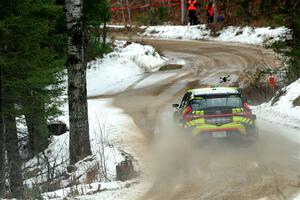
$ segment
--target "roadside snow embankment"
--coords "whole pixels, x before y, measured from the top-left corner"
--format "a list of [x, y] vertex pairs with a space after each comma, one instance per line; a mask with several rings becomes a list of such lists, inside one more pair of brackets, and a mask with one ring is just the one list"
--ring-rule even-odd
[[[296, 131], [290, 130], [291, 135], [284, 135], [290, 138], [294, 138], [300, 142], [300, 136], [299, 132], [300, 126], [300, 106], [293, 105], [295, 100], [300, 97], [300, 79], [283, 89], [282, 96], [278, 95], [271, 100], [270, 102], [262, 104], [258, 106], [253, 107], [253, 111], [257, 114], [259, 120], [263, 120], [274, 125], [274, 126], [283, 125], [287, 128], [294, 129]], [[292, 132], [299, 133], [296, 135], [292, 135]]]
[[260, 45], [267, 43], [271, 43], [275, 41], [282, 40], [290, 37], [290, 29], [283, 27], [272, 29], [269, 27], [262, 27], [256, 28], [248, 27], [236, 27], [230, 26], [225, 28], [217, 33], [218, 36], [212, 36], [211, 32], [206, 25], [198, 25], [196, 26], [153, 26], [147, 27], [141, 35], [143, 36], [156, 38], [169, 39], [175, 39], [198, 40], [206, 40], [226, 42], [234, 42], [247, 44]]
[[[69, 159], [69, 133], [59, 136], [54, 136], [51, 143], [45, 152], [50, 162], [51, 167], [57, 165], [55, 168], [56, 173], [61, 174], [65, 174], [60, 183], [62, 189], [42, 194], [44, 199], [62, 199], [66, 197], [74, 197], [74, 190], [77, 196], [99, 193], [98, 196], [102, 199], [107, 196], [112, 195], [117, 196], [121, 194], [123, 189], [136, 182], [134, 180], [123, 182], [115, 181], [116, 174], [115, 167], [119, 162], [123, 161], [125, 156], [129, 155], [124, 151], [134, 152], [134, 143], [141, 139], [134, 133], [139, 132], [132, 119], [120, 109], [116, 108], [112, 106], [112, 99], [100, 99], [98, 100], [89, 100], [88, 104], [89, 112], [90, 138], [92, 151], [92, 155], [74, 165], [74, 171], [70, 173], [66, 171]], [[32, 185], [46, 181], [46, 172], [43, 176], [39, 176], [25, 181], [27, 186], [31, 187]], [[28, 166], [33, 166], [38, 162], [36, 158], [27, 163]], [[74, 181], [78, 183], [74, 186], [70, 186]]]
[[142, 33], [142, 36], [146, 36], [155, 38], [174, 39], [198, 40], [209, 40], [210, 38], [210, 30], [207, 29], [206, 25], [199, 25], [197, 26], [151, 26], [145, 29], [144, 33]]
[[105, 55], [103, 59], [98, 59], [89, 63], [88, 65], [90, 69], [87, 72], [87, 88], [88, 96], [92, 96], [110, 93], [120, 92], [124, 90], [135, 82], [141, 77], [137, 76], [146, 72], [158, 70], [162, 66], [165, 64], [166, 60], [158, 54], [152, 46], [142, 45], [135, 43], [130, 44], [126, 46], [126, 41], [117, 41], [116, 44], [117, 46], [114, 52]]
[[[73, 178], [76, 177], [80, 183], [85, 183], [87, 178], [86, 175], [89, 171], [93, 169], [97, 171], [96, 175], [94, 179], [99, 181], [104, 180], [114, 180], [115, 176], [115, 166], [125, 158], [126, 154], [123, 150], [132, 151], [131, 144], [132, 141], [138, 141], [136, 134], [132, 133], [138, 131], [132, 119], [121, 110], [112, 106], [112, 99], [101, 99], [97, 100], [88, 100], [89, 118], [89, 123], [91, 147], [93, 155], [89, 157], [84, 161], [78, 162], [75, 166], [74, 174], [72, 174]], [[40, 160], [44, 160], [46, 155], [49, 160], [49, 164], [57, 172], [64, 174], [69, 164], [69, 132], [59, 136], [53, 136], [50, 144], [45, 151], [45, 157], [41, 155], [32, 159], [26, 163], [25, 168], [39, 169], [41, 175], [28, 179], [25, 182], [28, 187], [32, 187], [33, 184], [37, 184], [46, 181], [47, 175], [47, 162], [44, 166]], [[69, 185], [71, 181], [68, 177], [61, 182], [64, 187]], [[122, 151], [118, 149], [122, 147]]]
[[272, 29], [269, 27], [258, 27], [260, 28], [243, 27], [245, 28], [237, 27], [230, 26], [226, 28], [219, 32], [221, 34], [216, 38], [212, 40], [214, 40], [224, 42], [236, 42], [240, 43], [249, 44], [259, 45], [267, 43], [272, 43], [276, 41], [283, 40], [289, 37], [290, 35], [290, 31], [288, 28], [282, 27]]

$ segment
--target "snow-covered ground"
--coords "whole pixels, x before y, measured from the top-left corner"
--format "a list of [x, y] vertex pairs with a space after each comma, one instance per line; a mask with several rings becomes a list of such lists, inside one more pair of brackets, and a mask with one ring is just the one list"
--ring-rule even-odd
[[220, 34], [217, 38], [213, 38], [213, 40], [224, 42], [236, 42], [241, 43], [258, 45], [267, 43], [271, 43], [277, 41], [291, 37], [290, 36], [290, 31], [288, 28], [282, 27], [272, 29], [269, 27], [260, 27], [256, 28], [246, 27], [240, 28], [242, 27], [236, 27], [230, 26], [223, 29], [223, 30], [219, 32]]
[[279, 100], [272, 105], [273, 98], [270, 102], [262, 104], [258, 106], [253, 107], [253, 111], [257, 114], [259, 120], [257, 121], [262, 121], [263, 126], [267, 126], [276, 130], [277, 126], [280, 130], [280, 127], [284, 127], [284, 129], [289, 129], [289, 131], [278, 131], [278, 133], [284, 133], [283, 136], [293, 140], [300, 143], [300, 106], [294, 106], [292, 102], [300, 96], [300, 79], [299, 79], [282, 90], [286, 92], [279, 98]]
[[[42, 194], [46, 199], [54, 197], [59, 199], [70, 195], [71, 191], [77, 188], [80, 194], [86, 194], [99, 189], [97, 185], [101, 185], [101, 190], [115, 190], [119, 188], [127, 187], [130, 184], [134, 183], [134, 181], [130, 181], [122, 183], [115, 180], [116, 174], [115, 167], [119, 162], [123, 161], [125, 156], [130, 155], [126, 153], [134, 153], [135, 149], [134, 143], [144, 138], [139, 138], [138, 129], [131, 118], [120, 109], [113, 107], [111, 99], [100, 99], [98, 100], [89, 100], [88, 104], [89, 112], [90, 138], [92, 151], [93, 155], [80, 162], [75, 165], [75, 171], [67, 174], [71, 177], [62, 178], [64, 179], [59, 183], [63, 189], [53, 192]], [[49, 159], [51, 167], [57, 165], [55, 168], [55, 175], [65, 174], [68, 165], [69, 157], [69, 132], [62, 135], [53, 137], [51, 143], [45, 151], [46, 155]], [[33, 170], [40, 169], [40, 173], [46, 172], [47, 169], [43, 161], [44, 157], [41, 155], [38, 162], [38, 156], [26, 163], [25, 167], [29, 167]], [[25, 183], [28, 187], [32, 187], [35, 184], [43, 182], [47, 179], [47, 174], [43, 174], [26, 180]], [[77, 181], [81, 184], [71, 187], [67, 186], [73, 181]], [[96, 175], [90, 178], [88, 174], [94, 171]], [[85, 186], [92, 181], [95, 182], [93, 186]]]
[[[88, 104], [89, 110], [90, 138], [92, 151], [93, 155], [80, 162], [75, 165], [76, 169], [75, 171], [69, 174], [70, 178], [62, 181], [61, 184], [62, 189], [52, 192], [42, 194], [45, 199], [62, 199], [65, 197], [72, 197], [72, 195], [76, 194], [76, 196], [87, 195], [98, 193], [97, 196], [102, 199], [107, 199], [112, 196], [117, 197], [118, 194], [122, 194], [121, 190], [135, 184], [136, 180], [127, 181], [125, 182], [115, 181], [116, 174], [115, 167], [119, 162], [123, 161], [125, 156], [130, 155], [126, 153], [134, 154], [136, 150], [135, 145], [136, 142], [144, 139], [140, 137], [143, 134], [135, 134], [139, 131], [131, 118], [120, 109], [113, 107], [111, 99], [101, 99], [97, 100], [89, 100]], [[69, 132], [61, 136], [54, 136], [50, 145], [46, 151], [47, 155], [50, 159], [52, 164], [57, 163], [63, 163], [55, 169], [61, 172], [65, 171], [68, 165], [68, 160], [69, 154], [68, 150], [69, 146]], [[40, 175], [40, 180], [36, 178], [27, 180], [26, 183], [30, 184], [41, 181], [46, 178]], [[79, 181], [75, 186], [68, 186], [72, 179], [72, 177]], [[94, 177], [89, 177], [88, 173], [94, 170], [98, 171]], [[31, 160], [31, 163], [36, 163], [36, 160]], [[102, 193], [102, 191], [107, 191]]]
[[[44, 199], [62, 199], [66, 197], [82, 196], [83, 199], [89, 199], [93, 193], [95, 199], [110, 199], [114, 198], [121, 199], [121, 195], [130, 188], [140, 187], [136, 185], [136, 180], [121, 182], [115, 180], [116, 174], [115, 168], [117, 164], [124, 160], [126, 156], [130, 156], [133, 160], [137, 156], [138, 148], [136, 144], [144, 140], [143, 136], [131, 118], [120, 109], [113, 106], [113, 99], [107, 98], [88, 100], [90, 136], [92, 155], [81, 161], [76, 164], [72, 172], [67, 172], [67, 168], [69, 164], [69, 134], [68, 132], [60, 136], [53, 136], [50, 144], [45, 151], [45, 155], [40, 154], [27, 162], [23, 167], [26, 168], [24, 184], [31, 189], [35, 184], [44, 183], [47, 179], [47, 167], [45, 159], [49, 159], [49, 163], [54, 176], [62, 177], [57, 184], [63, 189], [43, 194]], [[135, 43], [128, 44], [124, 41], [117, 41], [115, 50], [103, 58], [89, 63], [89, 68], [87, 73], [88, 91], [88, 96], [94, 96], [119, 92], [136, 83], [141, 78], [140, 83], [135, 86], [137, 88], [143, 87], [176, 75], [176, 73], [171, 72], [155, 75], [151, 75], [151, 80], [143, 77], [143, 73], [157, 70], [168, 61], [159, 55], [152, 46], [146, 46]], [[68, 109], [66, 104], [63, 108], [65, 115], [60, 117], [59, 120], [68, 123]], [[139, 170], [138, 163], [135, 163], [136, 170]], [[75, 185], [69, 185], [77, 181]], [[31, 176], [35, 174], [32, 178], [26, 178]], [[141, 192], [141, 187], [137, 190]]]
[[210, 37], [211, 33], [209, 29], [207, 29], [206, 25], [200, 25], [196, 26], [150, 26], [144, 30], [144, 31], [141, 35], [155, 38], [172, 39], [177, 39], [196, 40], [206, 40], [210, 39]]
[[155, 50], [152, 46], [146, 46], [134, 43], [128, 45], [125, 41], [117, 41], [115, 43], [117, 47], [112, 53], [105, 55], [103, 59], [98, 59], [89, 63], [89, 68], [90, 68], [87, 72], [87, 88], [88, 96], [94, 96], [104, 94], [121, 92], [134, 83], [139, 80], [140, 76], [137, 76], [147, 72], [152, 72], [157, 70], [166, 63], [166, 59], [160, 56]]
[[276, 41], [285, 39], [290, 37], [290, 30], [284, 27], [280, 27], [273, 29], [269, 27], [262, 27], [256, 28], [248, 27], [237, 27], [229, 26], [218, 32], [217, 36], [213, 36], [211, 31], [207, 27], [206, 25], [199, 25], [195, 26], [151, 26], [147, 27], [141, 35], [147, 37], [167, 39], [174, 39], [197, 40], [208, 40], [226, 42], [235, 42], [247, 44], [260, 45]]

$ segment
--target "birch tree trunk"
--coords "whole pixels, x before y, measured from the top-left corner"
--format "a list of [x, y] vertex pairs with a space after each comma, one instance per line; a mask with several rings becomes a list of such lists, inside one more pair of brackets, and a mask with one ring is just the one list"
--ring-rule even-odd
[[127, 6], [128, 15], [128, 19], [130, 27], [131, 27], [132, 23], [131, 18], [131, 9], [130, 9], [128, 0], [126, 0]]
[[225, 15], [226, 20], [227, 20], [230, 7], [230, 0], [227, 0], [226, 2]]
[[9, 181], [11, 196], [17, 198], [21, 198], [23, 194], [23, 184], [21, 166], [21, 159], [19, 154], [17, 133], [16, 122], [14, 111], [14, 105], [13, 103], [6, 100], [5, 99], [3, 105], [4, 103], [5, 111], [3, 116], [5, 127], [4, 129], [5, 133], [5, 137], [7, 154], [8, 163]]
[[120, 4], [122, 8], [122, 16], [124, 25], [126, 25], [126, 20], [124, 11], [123, 6], [123, 0], [120, 0]]
[[89, 136], [88, 109], [87, 106], [86, 75], [86, 69], [85, 52], [87, 44], [86, 33], [86, 26], [83, 15], [83, 0], [66, 0], [65, 2], [68, 36], [68, 88], [69, 110], [70, 134], [69, 152], [70, 154], [70, 165], [74, 164], [85, 157], [91, 154], [91, 150]]
[[181, 0], [181, 24], [184, 25], [185, 21], [185, 5], [184, 0]]

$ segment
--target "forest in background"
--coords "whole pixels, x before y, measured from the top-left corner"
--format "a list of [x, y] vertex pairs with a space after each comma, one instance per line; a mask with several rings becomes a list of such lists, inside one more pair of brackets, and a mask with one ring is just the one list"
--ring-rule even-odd
[[[218, 15], [222, 15], [224, 18], [223, 26], [234, 25], [266, 26], [279, 26], [286, 25], [286, 19], [287, 15], [292, 15], [292, 11], [296, 12], [298, 4], [298, 1], [290, 0], [285, 1], [281, 0], [216, 0]], [[154, 25], [162, 24], [163, 22], [167, 22], [171, 24], [181, 24], [181, 0], [111, 0], [112, 14], [112, 22], [115, 23], [129, 24], [132, 22], [133, 24]], [[209, 0], [198, 0], [197, 13], [200, 23], [206, 23], [206, 12], [205, 8], [208, 3], [215, 1]], [[187, 1], [185, 1], [185, 21], [188, 22], [187, 5]]]

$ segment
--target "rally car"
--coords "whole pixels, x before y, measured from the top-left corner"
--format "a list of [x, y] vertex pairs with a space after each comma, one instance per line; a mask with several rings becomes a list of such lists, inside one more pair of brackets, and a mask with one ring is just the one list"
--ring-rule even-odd
[[215, 138], [244, 138], [253, 141], [257, 139], [258, 134], [256, 126], [256, 115], [252, 114], [252, 111], [243, 98], [238, 88], [226, 87], [210, 87], [208, 88], [191, 89], [186, 92], [180, 104], [173, 104], [173, 107], [177, 109], [174, 113], [174, 120], [187, 130], [191, 131], [192, 136], [196, 137]]

